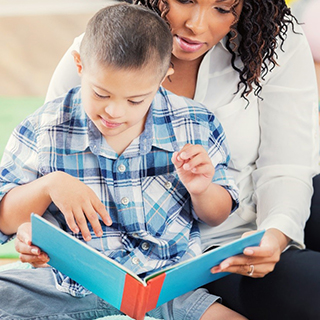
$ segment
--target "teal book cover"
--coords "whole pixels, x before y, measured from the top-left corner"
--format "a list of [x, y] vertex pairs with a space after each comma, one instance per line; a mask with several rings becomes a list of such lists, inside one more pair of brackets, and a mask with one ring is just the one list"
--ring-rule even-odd
[[38, 215], [32, 214], [31, 218], [32, 226], [32, 243], [47, 253], [50, 259], [49, 264], [85, 287], [121, 311], [134, 319], [143, 320], [147, 312], [183, 294], [222, 277], [228, 275], [228, 273], [211, 274], [210, 270], [213, 266], [217, 265], [227, 258], [242, 253], [247, 246], [258, 246], [265, 231], [259, 231], [247, 237], [237, 240], [225, 245], [206, 252], [201, 255], [177, 264], [173, 265], [154, 273], [143, 279], [117, 262], [111, 259], [55, 226]]

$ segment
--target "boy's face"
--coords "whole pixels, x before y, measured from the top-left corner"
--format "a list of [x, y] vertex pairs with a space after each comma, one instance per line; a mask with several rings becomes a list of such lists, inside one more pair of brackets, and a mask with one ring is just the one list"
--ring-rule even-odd
[[[108, 143], [116, 152], [121, 153], [131, 142], [134, 139], [140, 135], [144, 129], [145, 120], [151, 103], [162, 81], [150, 65], [141, 69], [131, 70], [119, 69], [112, 67], [99, 65], [94, 63], [84, 68], [81, 65], [80, 57], [78, 56], [80, 65], [76, 62], [81, 77], [82, 93], [82, 101], [85, 111], [105, 138]], [[76, 57], [74, 53], [75, 61]]]

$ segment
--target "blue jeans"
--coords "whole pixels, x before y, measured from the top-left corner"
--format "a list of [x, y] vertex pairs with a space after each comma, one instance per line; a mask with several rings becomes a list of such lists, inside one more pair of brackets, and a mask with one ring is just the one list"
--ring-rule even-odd
[[[82, 298], [76, 298], [68, 294], [57, 290], [55, 286], [55, 281], [52, 274], [51, 268], [40, 268], [38, 269], [28, 269], [24, 270], [14, 269], [0, 272], [0, 319], [5, 320], [37, 320], [86, 319], [90, 320], [105, 316], [122, 314], [121, 312], [97, 296], [92, 294]], [[198, 289], [198, 290], [190, 292], [167, 303], [149, 312], [148, 315], [152, 317], [173, 320], [194, 320], [199, 319], [206, 309], [219, 298], [210, 294], [204, 289]]]

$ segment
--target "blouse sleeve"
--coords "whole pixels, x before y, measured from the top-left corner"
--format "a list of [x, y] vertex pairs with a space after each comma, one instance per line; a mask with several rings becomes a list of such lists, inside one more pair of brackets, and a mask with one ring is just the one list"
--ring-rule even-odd
[[253, 174], [254, 192], [253, 199], [257, 206], [257, 224], [260, 229], [275, 228], [280, 230], [303, 248], [303, 231], [310, 212], [310, 201], [313, 193], [312, 178], [318, 170], [319, 144], [318, 136], [319, 134], [316, 79], [312, 56], [306, 38], [301, 35], [302, 31], [300, 27], [295, 27], [297, 34], [289, 31], [283, 47], [284, 51], [278, 50], [278, 64], [266, 77], [262, 92], [263, 99], [259, 103], [260, 131], [261, 135], [259, 151], [259, 156], [256, 162], [257, 167]]
[[84, 33], [76, 38], [71, 46], [64, 55], [58, 64], [55, 70], [51, 79], [46, 96], [45, 102], [51, 101], [58, 97], [63, 95], [67, 92], [72, 88], [80, 85], [80, 78], [77, 72], [77, 70], [73, 59], [72, 52], [74, 50], [79, 52], [80, 46]]

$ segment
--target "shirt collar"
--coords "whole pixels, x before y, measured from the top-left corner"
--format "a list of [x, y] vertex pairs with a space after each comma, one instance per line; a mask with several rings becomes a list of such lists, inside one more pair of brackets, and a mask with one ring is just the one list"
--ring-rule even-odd
[[[139, 155], [145, 155], [151, 151], [152, 147], [154, 147], [171, 152], [179, 150], [178, 148], [171, 120], [173, 114], [170, 101], [167, 96], [167, 91], [160, 86], [151, 104], [147, 117], [144, 130], [140, 136], [132, 142], [132, 143], [123, 153], [124, 158]], [[107, 145], [100, 132], [91, 120], [87, 116], [82, 106], [81, 95], [81, 88], [78, 87], [73, 90], [69, 91], [62, 103], [64, 108], [71, 109], [69, 120], [69, 127], [65, 144], [65, 149], [67, 154], [72, 154], [82, 152], [88, 149], [95, 155], [102, 155], [111, 158], [117, 158], [117, 154]]]
[[82, 152], [86, 150], [89, 146], [88, 125], [88, 118], [82, 106], [81, 93], [81, 87], [79, 86], [70, 90], [62, 101], [63, 107], [65, 117], [64, 121], [68, 121], [69, 125], [68, 130], [66, 135], [65, 146], [66, 154], [72, 154]]

